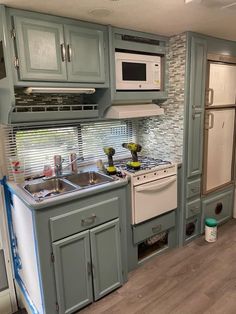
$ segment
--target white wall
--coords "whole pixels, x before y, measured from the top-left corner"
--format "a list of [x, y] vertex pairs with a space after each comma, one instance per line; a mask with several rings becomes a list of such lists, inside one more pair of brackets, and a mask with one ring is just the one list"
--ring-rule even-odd
[[[3, 189], [0, 185], [0, 246], [4, 251], [5, 261], [7, 273], [9, 287], [7, 290], [0, 292], [0, 314], [9, 314], [17, 311], [17, 306], [14, 285], [13, 281], [12, 266], [12, 262], [10, 254], [10, 248], [8, 234], [7, 221], [6, 216], [5, 203], [3, 195]], [[0, 124], [0, 179], [2, 179], [3, 175], [6, 175], [5, 159], [4, 152], [4, 133], [3, 128]]]

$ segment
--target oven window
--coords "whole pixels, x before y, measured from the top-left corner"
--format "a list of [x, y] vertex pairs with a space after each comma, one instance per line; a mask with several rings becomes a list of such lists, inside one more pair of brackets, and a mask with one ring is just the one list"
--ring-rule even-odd
[[144, 63], [123, 62], [122, 62], [122, 77], [124, 81], [146, 81], [146, 64]]

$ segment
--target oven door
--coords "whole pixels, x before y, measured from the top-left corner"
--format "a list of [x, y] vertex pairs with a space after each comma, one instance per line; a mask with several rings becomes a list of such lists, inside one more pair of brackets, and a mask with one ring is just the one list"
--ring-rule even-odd
[[177, 207], [177, 176], [175, 175], [157, 180], [134, 187], [134, 195], [133, 202], [134, 200], [133, 217], [133, 224], [137, 224], [157, 216], [174, 209]]

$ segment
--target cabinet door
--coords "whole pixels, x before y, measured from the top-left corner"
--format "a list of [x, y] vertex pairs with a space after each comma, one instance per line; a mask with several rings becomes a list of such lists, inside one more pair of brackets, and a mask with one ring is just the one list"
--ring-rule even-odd
[[189, 123], [190, 121], [188, 144], [188, 177], [201, 174], [202, 170], [202, 165], [203, 143], [203, 111], [201, 112], [197, 112], [191, 117]]
[[16, 31], [16, 42], [17, 54], [19, 61], [19, 77], [21, 80], [62, 81], [67, 80], [67, 77], [65, 61], [65, 50], [63, 32], [63, 26], [59, 24], [47, 22], [48, 21], [35, 20], [22, 17], [14, 17], [14, 23]]
[[92, 229], [90, 234], [91, 246], [91, 250], [93, 271], [94, 296], [95, 300], [97, 300], [110, 292], [118, 287], [122, 284], [121, 254], [120, 239], [119, 222], [119, 218], [110, 222], [104, 224], [98, 227]]
[[103, 32], [98, 30], [94, 30], [73, 26], [65, 25], [65, 36], [67, 45], [68, 75], [68, 80], [71, 81], [82, 82], [101, 83], [105, 82], [105, 76], [104, 53], [104, 43]]
[[233, 163], [234, 141], [234, 126], [235, 108], [227, 108], [222, 110], [217, 109], [213, 110], [207, 110], [205, 121], [205, 137], [204, 154], [205, 156], [204, 160], [203, 183], [203, 192], [207, 193], [210, 191], [230, 183], [233, 179], [232, 174], [233, 174], [232, 167]]
[[189, 109], [189, 123], [188, 146], [188, 177], [201, 174], [202, 170], [202, 163], [203, 141], [203, 122], [205, 94], [206, 61], [207, 45], [206, 40], [196, 37], [192, 37], [191, 40], [190, 82]]
[[57, 296], [60, 314], [67, 314], [72, 313], [88, 304], [92, 302], [92, 280], [91, 267], [90, 263], [91, 261], [89, 239], [89, 231], [85, 231], [53, 243], [53, 249], [55, 261], [55, 273]]
[[209, 89], [207, 94], [208, 98], [206, 102], [206, 106], [215, 106], [230, 105], [234, 105], [236, 100], [236, 66], [231, 64], [223, 64], [210, 62], [209, 67]]
[[232, 189], [221, 192], [223, 193], [211, 194], [203, 199], [202, 206], [202, 231], [204, 231], [204, 226], [205, 218], [209, 217], [214, 218], [216, 219], [219, 224], [220, 224], [228, 220], [232, 217], [233, 205], [233, 189]]

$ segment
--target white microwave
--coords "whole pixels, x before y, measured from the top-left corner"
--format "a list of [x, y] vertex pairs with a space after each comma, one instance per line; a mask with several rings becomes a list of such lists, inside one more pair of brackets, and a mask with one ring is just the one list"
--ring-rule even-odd
[[116, 90], [161, 90], [161, 57], [154, 55], [148, 55], [131, 53], [115, 52], [116, 83]]

